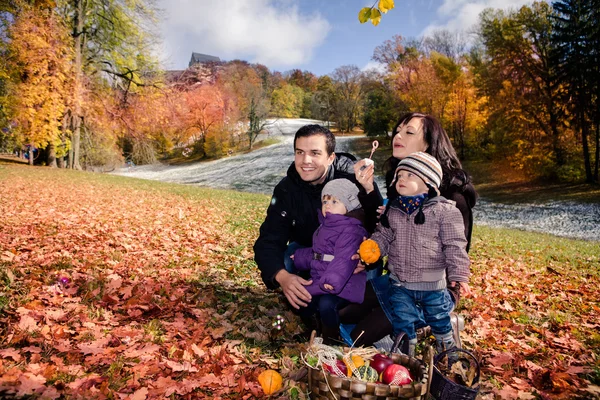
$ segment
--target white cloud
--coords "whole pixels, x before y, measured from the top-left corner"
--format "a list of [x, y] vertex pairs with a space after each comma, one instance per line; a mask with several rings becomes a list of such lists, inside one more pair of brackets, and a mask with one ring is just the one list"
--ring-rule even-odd
[[197, 52], [217, 56], [224, 60], [240, 59], [264, 64], [273, 70], [301, 65], [310, 61], [315, 48], [322, 44], [330, 29], [330, 24], [319, 14], [302, 14], [294, 2], [287, 0], [199, 0], [162, 0], [162, 6], [166, 14], [166, 20], [162, 28], [165, 45], [164, 54], [169, 68], [186, 68], [192, 52]]
[[375, 61], [369, 61], [361, 70], [361, 71], [365, 71], [374, 70], [379, 73], [385, 73], [387, 70], [386, 65]]
[[437, 13], [438, 19], [430, 24], [423, 30], [422, 35], [425, 36], [438, 29], [446, 29], [452, 31], [462, 31], [467, 32], [476, 26], [479, 20], [479, 15], [484, 9], [489, 8], [502, 9], [506, 10], [511, 9], [517, 9], [524, 5], [533, 3], [533, 0], [444, 0], [443, 4], [438, 8]]

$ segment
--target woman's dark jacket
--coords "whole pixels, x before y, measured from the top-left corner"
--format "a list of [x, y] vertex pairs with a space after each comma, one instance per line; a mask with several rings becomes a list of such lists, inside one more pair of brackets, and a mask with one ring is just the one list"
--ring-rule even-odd
[[[272, 290], [279, 286], [273, 277], [284, 267], [283, 260], [288, 243], [295, 242], [305, 247], [311, 247], [313, 234], [319, 226], [318, 216], [316, 210], [321, 209], [321, 192], [324, 185], [332, 179], [346, 178], [355, 183], [360, 188], [359, 199], [363, 208], [371, 213], [376, 213], [377, 205], [382, 203], [382, 197], [377, 186], [370, 195], [366, 195], [360, 184], [356, 180], [353, 167], [356, 159], [352, 155], [344, 153], [336, 153], [336, 157], [329, 169], [325, 180], [322, 184], [313, 185], [302, 180], [296, 170], [293, 162], [288, 169], [287, 174], [275, 187], [265, 220], [261, 226], [259, 236], [254, 246], [255, 260], [261, 272], [261, 276], [266, 286]], [[364, 225], [368, 232], [373, 232], [376, 221], [376, 217], [369, 216], [366, 220], [372, 223]]]

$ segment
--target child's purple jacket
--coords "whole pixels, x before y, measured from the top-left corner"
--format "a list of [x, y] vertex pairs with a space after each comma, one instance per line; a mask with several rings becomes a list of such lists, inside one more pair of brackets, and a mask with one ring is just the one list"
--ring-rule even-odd
[[[296, 250], [294, 257], [294, 264], [298, 270], [310, 270], [311, 278], [314, 282], [306, 288], [311, 295], [334, 294], [353, 303], [363, 303], [366, 284], [366, 271], [357, 274], [353, 274], [359, 260], [352, 260], [351, 257], [356, 254], [359, 247], [363, 240], [368, 234], [358, 219], [349, 216], [326, 213], [328, 217], [324, 217], [319, 209], [318, 214], [320, 225], [313, 235], [313, 243], [312, 248], [304, 248]], [[334, 255], [334, 259], [330, 262], [313, 259], [313, 253]], [[329, 284], [335, 289], [331, 291], [324, 289], [324, 284]]]

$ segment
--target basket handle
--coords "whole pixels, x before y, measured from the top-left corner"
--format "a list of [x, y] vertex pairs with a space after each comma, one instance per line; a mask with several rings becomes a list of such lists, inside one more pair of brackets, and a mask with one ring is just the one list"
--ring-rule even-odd
[[397, 353], [401, 343], [402, 343], [402, 340], [406, 337], [406, 333], [402, 331], [397, 335], [397, 336], [394, 341], [392, 348], [391, 347], [390, 353]]
[[455, 347], [444, 351], [441, 353], [435, 356], [433, 364], [435, 364], [441, 359], [448, 353], [453, 352], [461, 352], [466, 354], [471, 358], [474, 360], [477, 369], [475, 379], [474, 377], [474, 382], [478, 382], [480, 377], [480, 364], [474, 354], [467, 350]]
[[434, 367], [434, 351], [432, 347], [428, 345], [428, 356], [429, 354], [428, 361], [428, 376], [426, 390], [426, 395], [430, 393], [430, 389], [433, 377]]

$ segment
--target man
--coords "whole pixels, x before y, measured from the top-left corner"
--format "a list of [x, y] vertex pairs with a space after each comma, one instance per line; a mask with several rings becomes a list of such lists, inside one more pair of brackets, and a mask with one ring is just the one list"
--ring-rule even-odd
[[[354, 157], [346, 153], [335, 154], [335, 136], [327, 129], [318, 125], [306, 125], [298, 130], [294, 139], [295, 157], [284, 178], [276, 185], [264, 223], [260, 226], [260, 234], [254, 246], [255, 260], [261, 272], [261, 276], [266, 286], [271, 290], [280, 286], [290, 305], [296, 309], [306, 307], [311, 298], [305, 287], [313, 282], [295, 274], [292, 263], [289, 256], [299, 247], [311, 247], [313, 234], [319, 225], [317, 214], [317, 210], [321, 208], [321, 190], [326, 183], [334, 179], [345, 178], [357, 184], [354, 172]], [[359, 197], [361, 202], [368, 196], [358, 184], [360, 190]], [[376, 187], [381, 205], [381, 195]]]

